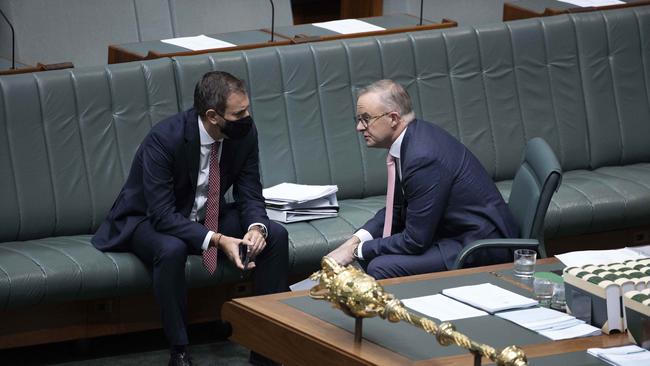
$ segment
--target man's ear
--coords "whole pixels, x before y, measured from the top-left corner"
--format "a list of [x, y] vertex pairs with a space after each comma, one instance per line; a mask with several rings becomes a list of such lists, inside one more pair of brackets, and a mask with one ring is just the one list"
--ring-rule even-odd
[[401, 121], [401, 116], [396, 112], [391, 112], [389, 116], [390, 116], [391, 120], [391, 127], [394, 128], [399, 125], [400, 119]]
[[206, 119], [207, 119], [209, 123], [216, 124], [217, 116], [216, 110], [210, 109], [205, 112]]

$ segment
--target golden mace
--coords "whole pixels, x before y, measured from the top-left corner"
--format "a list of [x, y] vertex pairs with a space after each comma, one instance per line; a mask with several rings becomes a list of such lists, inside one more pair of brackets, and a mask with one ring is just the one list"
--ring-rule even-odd
[[351, 266], [342, 267], [331, 258], [326, 256], [322, 258], [321, 265], [322, 269], [309, 277], [319, 284], [310, 289], [310, 297], [331, 302], [335, 308], [339, 309], [348, 315], [357, 319], [357, 339], [360, 340], [361, 319], [378, 316], [391, 322], [405, 321], [435, 336], [439, 344], [446, 346], [453, 344], [468, 350], [475, 355], [475, 364], [480, 364], [480, 357], [483, 356], [493, 361], [499, 366], [527, 366], [527, 359], [524, 351], [515, 345], [504, 348], [501, 352], [490, 346], [473, 341], [465, 335], [456, 331], [452, 323], [446, 322], [439, 325], [427, 318], [422, 317], [408, 311], [399, 299], [384, 291], [383, 287], [377, 283], [375, 279], [358, 269]]

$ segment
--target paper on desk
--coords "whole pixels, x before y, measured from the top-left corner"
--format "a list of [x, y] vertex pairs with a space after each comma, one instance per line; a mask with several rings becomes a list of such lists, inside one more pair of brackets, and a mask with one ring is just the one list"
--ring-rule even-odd
[[598, 250], [578, 251], [555, 255], [559, 260], [568, 267], [577, 267], [589, 264], [597, 265], [601, 264], [618, 263], [627, 260], [634, 260], [648, 257], [633, 249], [629, 248], [621, 248], [623, 249], [605, 250]]
[[590, 348], [586, 351], [592, 355], [601, 359], [613, 365], [624, 366], [633, 366], [646, 365], [650, 364], [650, 351], [644, 349], [635, 345], [607, 348]]
[[496, 315], [519, 325], [525, 328], [535, 331], [544, 336], [553, 340], [558, 340], [598, 335], [602, 334], [600, 329], [587, 324], [583, 321], [572, 316], [555, 310], [541, 307], [535, 307], [535, 308], [520, 310], [498, 313]]
[[368, 32], [381, 31], [386, 29], [357, 19], [345, 19], [343, 20], [338, 20], [326, 22], [316, 23], [312, 23], [312, 25], [318, 27], [326, 29], [342, 34], [350, 34]]
[[625, 4], [625, 2], [617, 0], [560, 0], [558, 1], [567, 3], [581, 7], [596, 7], [614, 5]]
[[486, 311], [490, 313], [494, 313], [505, 310], [530, 307], [538, 304], [537, 300], [520, 295], [489, 283], [482, 283], [484, 284], [457, 287], [443, 290], [443, 294], [465, 303]]
[[441, 294], [432, 295], [419, 297], [401, 300], [406, 307], [430, 317], [435, 318], [441, 321], [447, 321], [488, 315], [487, 313], [467, 305]]
[[160, 40], [162, 42], [170, 44], [189, 49], [194, 51], [210, 49], [214, 49], [230, 47], [234, 47], [237, 45], [231, 43], [209, 37], [202, 35], [197, 36], [189, 37], [183, 37], [168, 39]]

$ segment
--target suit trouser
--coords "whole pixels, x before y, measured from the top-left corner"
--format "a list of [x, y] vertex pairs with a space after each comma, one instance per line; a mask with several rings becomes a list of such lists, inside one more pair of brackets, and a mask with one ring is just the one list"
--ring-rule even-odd
[[433, 245], [420, 255], [381, 255], [374, 258], [369, 261], [364, 260], [360, 260], [359, 263], [369, 275], [376, 279], [381, 279], [399, 277], [433, 272], [444, 271], [446, 268], [438, 245]]
[[[188, 254], [202, 255], [201, 251], [181, 240], [176, 237], [156, 232], [149, 220], [144, 220], [136, 229], [131, 240], [133, 252], [149, 267], [152, 272], [154, 294], [160, 307], [164, 332], [171, 346], [180, 346], [189, 344], [186, 327], [187, 323], [186, 315], [187, 291], [185, 276], [185, 266]], [[285, 229], [275, 222], [271, 222], [266, 240], [267, 244], [265, 248], [255, 259], [256, 265], [253, 282], [255, 295], [287, 291], [288, 255], [288, 235]], [[219, 224], [219, 232], [225, 235], [240, 238], [244, 236], [246, 228], [242, 228], [239, 219], [239, 212], [231, 206], [227, 206], [220, 211]], [[218, 265], [225, 265], [228, 260], [219, 250]]]

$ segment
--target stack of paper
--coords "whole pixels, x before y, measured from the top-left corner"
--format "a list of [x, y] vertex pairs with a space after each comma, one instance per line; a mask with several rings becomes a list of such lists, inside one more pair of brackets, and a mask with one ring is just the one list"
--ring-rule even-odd
[[289, 183], [282, 183], [277, 185], [263, 190], [263, 195], [265, 199], [267, 215], [272, 220], [285, 223], [318, 219], [321, 218], [336, 217], [338, 214], [338, 203], [336, 195], [338, 188], [336, 185], [304, 185]]
[[537, 305], [538, 301], [534, 299], [522, 296], [489, 283], [485, 283], [477, 285], [465, 286], [442, 290], [442, 294], [491, 313], [495, 313], [500, 311], [514, 309], [531, 307]]
[[609, 348], [591, 348], [587, 350], [588, 353], [605, 361], [612, 365], [621, 366], [629, 366], [650, 365], [650, 351], [644, 349], [635, 345]]
[[646, 247], [634, 248], [629, 248], [625, 248], [609, 250], [597, 250], [577, 251], [556, 255], [556, 256], [566, 267], [579, 267], [590, 264], [594, 265], [616, 263], [621, 263], [627, 260], [635, 260], [647, 257], [643, 251], [648, 249]]
[[535, 308], [520, 310], [498, 313], [496, 315], [519, 325], [523, 327], [534, 331], [553, 340], [557, 340], [599, 335], [601, 334], [601, 330], [588, 324], [570, 315], [550, 309], [541, 307], [535, 307]]
[[401, 300], [405, 306], [426, 316], [435, 318], [441, 321], [448, 321], [488, 315], [487, 313], [457, 301], [441, 294], [437, 294], [435, 295], [425, 296]]

